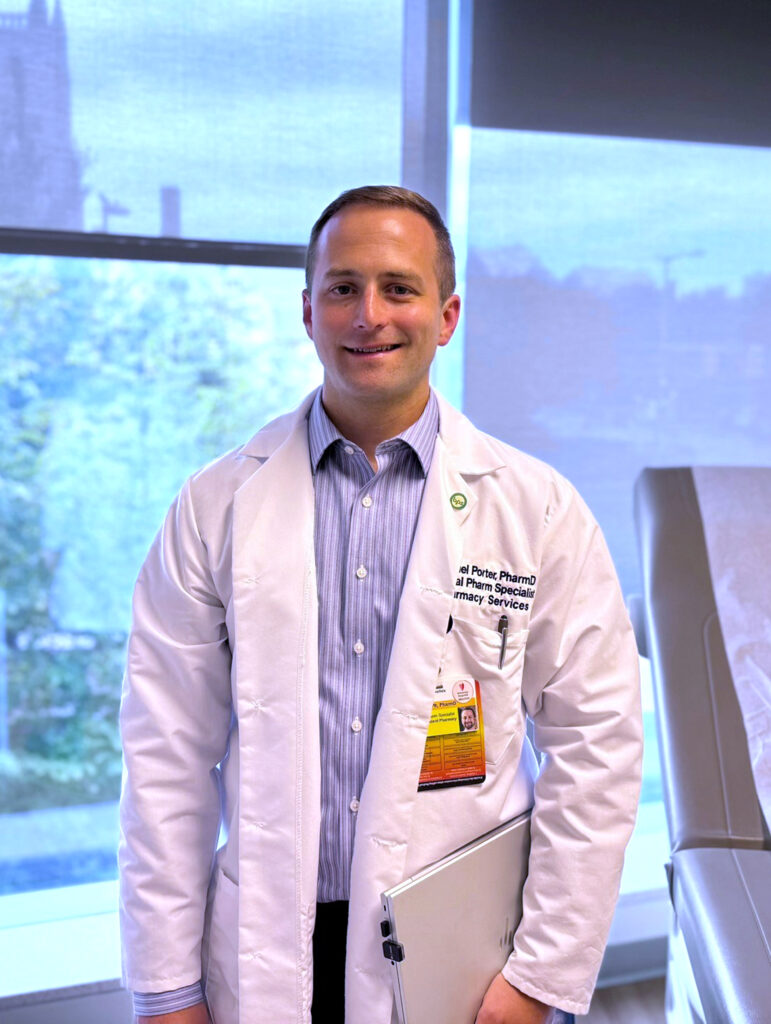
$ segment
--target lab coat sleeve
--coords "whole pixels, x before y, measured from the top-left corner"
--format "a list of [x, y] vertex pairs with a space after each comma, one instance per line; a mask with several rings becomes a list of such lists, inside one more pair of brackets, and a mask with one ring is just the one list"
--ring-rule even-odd
[[121, 728], [124, 751], [124, 774], [121, 801], [121, 835], [119, 847], [120, 901], [124, 984], [133, 991], [150, 992], [170, 990], [192, 984], [201, 978], [201, 946], [208, 886], [220, 820], [219, 763], [226, 754], [231, 717], [230, 654], [224, 612], [208, 568], [208, 554], [196, 520], [190, 482], [172, 506], [140, 572], [134, 593], [133, 619], [121, 707]]
[[534, 603], [523, 678], [523, 700], [534, 725], [534, 740], [543, 757], [535, 788], [529, 871], [523, 897], [523, 915], [503, 977], [522, 991], [550, 1005], [578, 1014], [587, 1013], [617, 899], [624, 853], [634, 823], [640, 787], [642, 737], [637, 649], [604, 537], [581, 499], [565, 482], [557, 482], [547, 511], [537, 596]]

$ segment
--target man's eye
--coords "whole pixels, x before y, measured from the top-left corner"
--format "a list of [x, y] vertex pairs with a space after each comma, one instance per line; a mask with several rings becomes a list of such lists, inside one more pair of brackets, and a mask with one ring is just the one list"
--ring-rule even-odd
[[346, 296], [352, 294], [352, 289], [350, 285], [346, 284], [340, 284], [335, 286], [331, 289], [332, 293], [341, 296]]
[[408, 286], [395, 284], [396, 285], [392, 285], [391, 289], [393, 293], [399, 296], [406, 296], [411, 294], [411, 290]]

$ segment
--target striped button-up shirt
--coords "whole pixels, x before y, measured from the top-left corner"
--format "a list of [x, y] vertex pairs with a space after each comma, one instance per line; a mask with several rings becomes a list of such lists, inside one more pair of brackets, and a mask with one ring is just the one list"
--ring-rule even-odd
[[377, 472], [373, 470], [363, 450], [343, 437], [325, 413], [319, 392], [309, 413], [309, 445], [315, 492], [315, 551], [319, 604], [319, 685], [321, 764], [321, 828], [318, 899], [323, 902], [348, 898], [356, 819], [363, 784], [367, 773], [376, 718], [380, 707], [402, 590], [426, 478], [431, 461], [439, 422], [438, 402], [432, 391], [422, 416], [404, 432], [376, 447]]

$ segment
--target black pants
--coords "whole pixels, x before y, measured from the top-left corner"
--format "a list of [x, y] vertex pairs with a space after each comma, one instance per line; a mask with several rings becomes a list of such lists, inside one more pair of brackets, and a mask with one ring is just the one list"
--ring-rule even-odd
[[313, 938], [314, 979], [312, 1007], [312, 1021], [316, 1024], [344, 1024], [344, 981], [348, 916], [348, 900], [317, 904], [315, 928]]

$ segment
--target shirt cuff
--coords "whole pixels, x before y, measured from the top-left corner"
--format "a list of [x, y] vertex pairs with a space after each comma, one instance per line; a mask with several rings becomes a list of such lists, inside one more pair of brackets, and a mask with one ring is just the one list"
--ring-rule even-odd
[[138, 1016], [152, 1016], [166, 1014], [193, 1006], [204, 1001], [202, 986], [200, 981], [176, 990], [159, 993], [144, 993], [132, 992], [134, 1014]]

